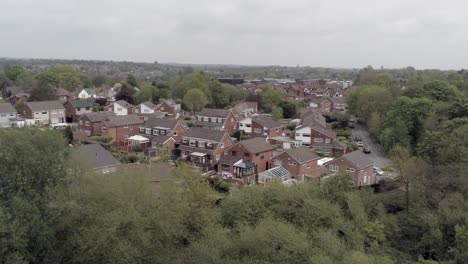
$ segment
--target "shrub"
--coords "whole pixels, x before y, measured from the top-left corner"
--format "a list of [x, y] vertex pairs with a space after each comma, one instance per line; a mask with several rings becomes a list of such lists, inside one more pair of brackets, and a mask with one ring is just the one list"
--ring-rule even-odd
[[110, 143], [112, 141], [112, 137], [110, 136], [93, 136], [88, 138], [91, 139], [89, 140], [105, 143]]

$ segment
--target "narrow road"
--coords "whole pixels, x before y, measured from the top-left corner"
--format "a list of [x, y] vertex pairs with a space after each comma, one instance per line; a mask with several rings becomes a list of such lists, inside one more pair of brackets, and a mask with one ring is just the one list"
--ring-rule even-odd
[[[355, 123], [355, 127], [352, 131], [353, 141], [355, 136], [357, 136], [361, 138], [365, 146], [369, 147], [371, 151], [371, 153], [365, 155], [368, 155], [370, 159], [374, 162], [374, 166], [378, 167], [383, 168], [390, 166], [392, 164], [391, 160], [387, 157], [385, 153], [378, 144], [374, 143], [371, 138], [369, 134], [362, 125], [356, 124]], [[362, 148], [360, 148], [361, 150], [362, 152]]]

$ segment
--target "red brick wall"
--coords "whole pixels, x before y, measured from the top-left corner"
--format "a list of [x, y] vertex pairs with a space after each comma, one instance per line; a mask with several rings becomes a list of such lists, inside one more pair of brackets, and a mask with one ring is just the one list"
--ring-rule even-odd
[[[374, 174], [373, 176], [373, 170], [372, 165], [368, 166], [368, 167], [361, 171], [344, 159], [342, 158], [338, 158], [328, 164], [327, 167], [330, 173], [347, 173], [352, 174], [353, 184], [355, 187], [359, 187], [363, 186], [376, 184], [376, 179]], [[330, 165], [335, 165], [339, 166], [339, 168], [338, 172], [336, 172], [330, 171]], [[356, 172], [347, 172], [345, 168], [354, 168]], [[364, 184], [364, 179], [365, 175], [370, 176], [369, 178], [370, 180], [365, 183]]]
[[216, 156], [219, 155], [220, 158], [224, 156], [224, 153], [226, 150], [227, 149], [233, 145], [234, 145], [233, 141], [230, 139], [229, 135], [226, 134], [221, 140], [220, 143], [224, 143], [224, 147], [222, 149], [219, 143], [216, 148], [213, 152], [213, 164], [217, 162], [216, 160]]
[[[278, 159], [282, 161], [282, 165], [281, 166], [288, 170], [290, 173], [296, 176], [300, 175], [301, 176], [305, 174], [311, 175], [315, 177], [316, 177], [320, 176], [323, 172], [317, 168], [317, 160], [313, 160], [303, 164], [300, 164], [296, 161], [288, 154], [284, 152], [279, 155], [273, 158], [272, 159], [272, 166], [277, 166], [274, 164], [274, 160]], [[293, 161], [297, 163], [297, 165], [296, 166], [290, 165], [289, 166], [289, 161]], [[299, 180], [303, 180], [302, 178]]]
[[68, 102], [67, 101], [64, 105], [65, 109], [65, 114], [67, 118], [72, 118], [75, 114], [75, 108]]
[[272, 167], [272, 161], [271, 161], [273, 154], [273, 150], [260, 153], [256, 154], [251, 153], [240, 144], [236, 144], [230, 149], [229, 150], [227, 154], [232, 156], [233, 155], [233, 151], [235, 151], [235, 156], [237, 156], [241, 158], [245, 161], [250, 161], [256, 164], [257, 166], [257, 173], [263, 172], [264, 171]]
[[224, 124], [224, 131], [229, 132], [227, 133], [232, 133], [236, 131], [237, 127], [237, 121], [232, 112], [228, 115], [228, 116]]
[[107, 128], [107, 133], [106, 133], [102, 135], [107, 135], [112, 137], [114, 139], [110, 142], [113, 143], [123, 142], [124, 141], [126, 137], [130, 137], [135, 135], [139, 133], [139, 126], [141, 125], [133, 125], [131, 126], [126, 127], [128, 128], [122, 127], [124, 126], [120, 127]]
[[311, 133], [311, 144], [315, 143], [314, 142], [314, 138], [322, 138], [323, 140], [324, 145], [326, 139], [330, 139], [330, 143], [327, 144], [333, 144], [334, 142], [334, 138], [328, 136], [317, 131], [313, 129], [313, 127], [312, 126]]
[[[175, 127], [171, 132], [171, 137], [172, 137], [177, 141], [175, 142], [180, 142], [182, 138], [182, 137], [187, 135], [187, 131], [178, 123]], [[173, 131], [177, 132], [177, 136], [174, 136]]]
[[33, 113], [29, 107], [25, 104], [24, 103], [20, 112], [23, 117], [32, 118], [33, 118]]
[[[252, 137], [266, 137], [263, 134], [263, 126], [259, 124], [259, 123], [254, 120], [252, 120], [252, 125], [251, 130], [252, 128], [252, 134], [251, 132]], [[255, 129], [260, 129], [261, 132], [259, 133], [260, 132], [255, 132]]]
[[165, 102], [163, 102], [159, 107], [155, 109], [155, 111], [162, 112], [167, 112], [169, 114], [175, 114], [175, 113], [171, 106], [170, 106]]
[[274, 128], [269, 130], [268, 132], [269, 138], [271, 138], [275, 137], [282, 136], [283, 128], [281, 127], [277, 128]]

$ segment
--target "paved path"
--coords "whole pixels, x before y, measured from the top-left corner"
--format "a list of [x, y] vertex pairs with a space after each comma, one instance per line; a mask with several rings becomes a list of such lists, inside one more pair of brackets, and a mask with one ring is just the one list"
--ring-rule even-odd
[[391, 160], [387, 157], [385, 153], [379, 145], [373, 142], [369, 134], [362, 125], [356, 124], [354, 129], [352, 129], [352, 131], [353, 141], [355, 136], [361, 137], [365, 146], [369, 147], [371, 151], [371, 153], [365, 155], [368, 155], [374, 163], [374, 166], [378, 167], [383, 168], [390, 166], [392, 164]]

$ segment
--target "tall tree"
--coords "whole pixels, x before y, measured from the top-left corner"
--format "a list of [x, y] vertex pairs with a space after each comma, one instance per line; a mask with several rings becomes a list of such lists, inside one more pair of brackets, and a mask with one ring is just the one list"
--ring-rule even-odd
[[190, 111], [194, 112], [199, 111], [208, 104], [208, 100], [204, 93], [200, 90], [195, 88], [188, 91], [184, 97], [183, 101], [185, 105]]

